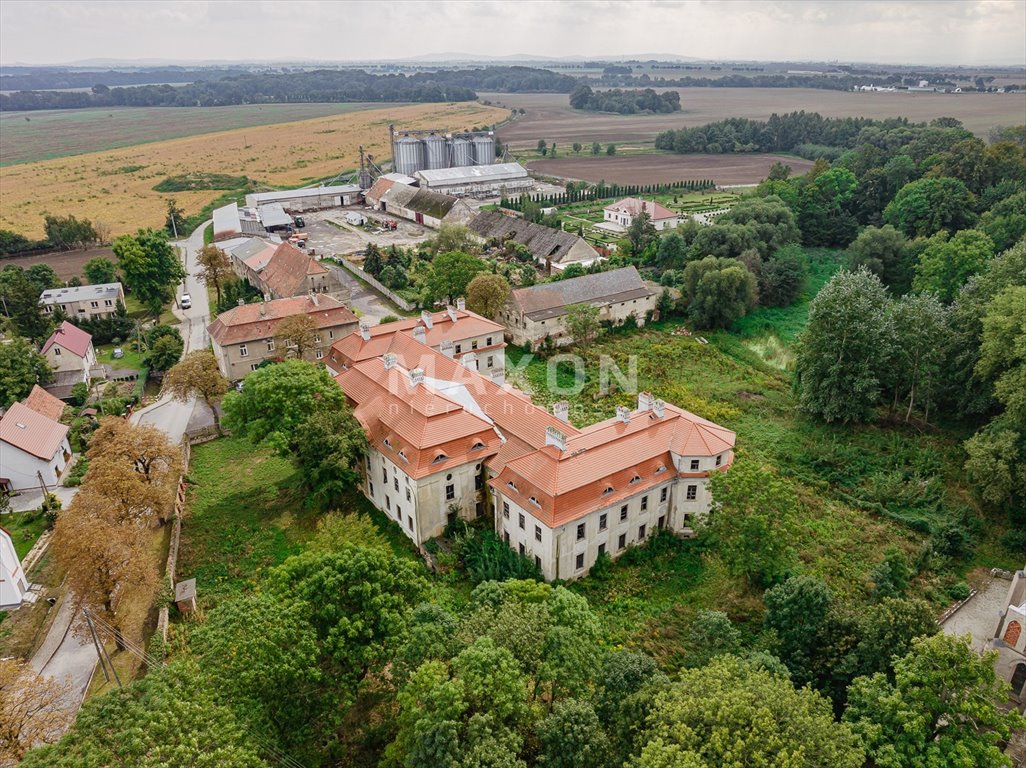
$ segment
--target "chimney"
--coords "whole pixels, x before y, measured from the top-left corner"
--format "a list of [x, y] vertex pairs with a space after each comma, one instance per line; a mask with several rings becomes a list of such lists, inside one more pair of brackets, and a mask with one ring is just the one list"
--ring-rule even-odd
[[413, 336], [415, 340], [423, 344], [426, 344], [426, 330], [423, 326], [419, 325], [414, 327], [413, 332]]
[[424, 381], [424, 370], [421, 368], [416, 368], [409, 371], [409, 378], [411, 387], [415, 387]]
[[653, 401], [653, 397], [651, 393], [647, 392], [641, 392], [638, 396], [638, 410], [643, 412], [648, 411], [651, 409]]
[[566, 435], [561, 431], [551, 426], [546, 428], [546, 446], [550, 445], [555, 447], [561, 452], [566, 451]]
[[460, 360], [461, 364], [466, 368], [473, 371], [478, 371], [478, 360], [475, 352], [467, 352]]
[[503, 368], [495, 368], [490, 371], [489, 374], [492, 381], [496, 386], [504, 386], [505, 373]]
[[630, 411], [627, 407], [623, 406], [616, 406], [616, 412], [617, 418], [625, 424], [630, 424]]
[[266, 305], [263, 301], [260, 305], [259, 313], [262, 318], [267, 316], [266, 315]]
[[268, 302], [272, 300], [271, 298], [271, 294], [269, 293], [264, 293], [263, 296], [263, 300], [264, 302]]
[[446, 308], [450, 321], [454, 324], [457, 320], [457, 313], [455, 308], [451, 305]]
[[456, 309], [459, 311], [465, 311], [466, 309], [465, 300], [462, 296], [456, 299]]
[[569, 419], [568, 415], [569, 411], [569, 404], [567, 400], [563, 400], [553, 404], [553, 414], [556, 418], [565, 423], [568, 423]]
[[389, 370], [396, 366], [397, 362], [397, 356], [393, 353], [385, 353], [383, 356], [384, 369]]
[[237, 301], [237, 305], [239, 306], [243, 306], [245, 304], [245, 300], [243, 298], [239, 298]]
[[425, 310], [421, 314], [421, 319], [427, 329], [431, 329], [433, 326], [433, 322], [431, 313]]
[[315, 307], [319, 306], [319, 301], [317, 293], [314, 291], [310, 291], [309, 296], [311, 301]]
[[446, 339], [448, 340], [443, 340], [440, 346], [440, 352], [446, 357], [450, 359], [454, 357], [454, 341]]
[[366, 319], [362, 319], [359, 323], [359, 331], [362, 338], [365, 342], [370, 340], [370, 324]]
[[654, 414], [657, 419], [662, 419], [665, 414], [665, 402], [661, 399], [655, 399], [652, 404], [652, 410]]

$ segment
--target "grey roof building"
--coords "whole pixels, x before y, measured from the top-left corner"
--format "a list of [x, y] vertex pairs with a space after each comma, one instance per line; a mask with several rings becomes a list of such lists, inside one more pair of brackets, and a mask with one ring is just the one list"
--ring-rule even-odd
[[575, 262], [588, 265], [602, 258], [596, 250], [582, 238], [576, 235], [495, 212], [482, 212], [469, 223], [470, 229], [485, 241], [491, 240], [502, 241], [509, 239], [528, 247], [537, 262], [549, 272], [560, 271], [569, 264]]

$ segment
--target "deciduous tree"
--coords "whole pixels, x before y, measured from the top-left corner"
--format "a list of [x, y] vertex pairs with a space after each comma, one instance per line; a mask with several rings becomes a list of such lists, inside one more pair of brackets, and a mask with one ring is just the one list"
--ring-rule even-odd
[[36, 352], [24, 339], [14, 338], [8, 343], [0, 344], [0, 403], [5, 409], [13, 403], [26, 397], [37, 383], [45, 385], [53, 380], [53, 372], [47, 360]]
[[817, 673], [812, 661], [823, 645], [821, 641], [833, 600], [830, 590], [820, 579], [810, 576], [796, 576], [767, 591], [764, 596], [766, 608], [765, 626], [775, 631], [779, 645], [779, 655], [798, 683], [808, 682], [815, 678]]
[[14, 658], [0, 660], [0, 765], [11, 766], [19, 765], [29, 749], [55, 740], [75, 717], [69, 701], [70, 684], [37, 674], [27, 662]]
[[511, 289], [509, 282], [500, 275], [492, 274], [478, 274], [468, 284], [466, 294], [467, 308], [482, 316], [494, 320], [508, 299]]
[[906, 289], [910, 285], [911, 277], [910, 250], [908, 241], [904, 234], [889, 224], [882, 227], [868, 227], [863, 230], [847, 249], [849, 267], [853, 272], [863, 267], [879, 277], [884, 284], [899, 291]]
[[0, 271], [0, 309], [7, 318], [17, 334], [41, 343], [49, 335], [53, 325], [52, 318], [44, 315], [39, 300], [42, 289], [29, 278], [23, 268], [9, 264]]
[[564, 317], [563, 324], [566, 331], [572, 338], [575, 344], [583, 347], [596, 339], [602, 330], [599, 320], [599, 309], [590, 303], [579, 303], [567, 307]]
[[608, 768], [610, 744], [591, 703], [580, 699], [567, 699], [556, 703], [549, 715], [538, 724], [537, 736], [542, 748], [537, 765], [555, 768]]
[[960, 180], [946, 177], [922, 179], [910, 182], [903, 186], [884, 210], [884, 219], [910, 237], [930, 236], [942, 230], [953, 232], [972, 226], [975, 221], [975, 198]]
[[933, 293], [945, 303], [950, 303], [970, 277], [985, 270], [994, 253], [993, 243], [987, 235], [978, 230], [961, 230], [949, 239], [944, 231], [934, 235], [916, 263], [913, 286], [917, 291]]
[[83, 270], [85, 276], [91, 284], [101, 284], [116, 282], [116, 273], [117, 267], [115, 263], [109, 259], [104, 257], [94, 257], [85, 263]]
[[178, 401], [187, 402], [196, 396], [204, 401], [212, 413], [215, 427], [220, 435], [221, 431], [220, 418], [218, 414], [218, 405], [230, 387], [228, 380], [221, 374], [215, 357], [211, 349], [192, 351], [166, 373], [163, 386]]
[[136, 235], [122, 235], [114, 240], [113, 250], [126, 285], [153, 315], [158, 315], [161, 307], [172, 299], [174, 286], [186, 278], [185, 269], [164, 233], [151, 230], [139, 230]]
[[757, 285], [755, 277], [736, 259], [718, 259], [713, 256], [688, 263], [684, 273], [684, 292], [687, 303], [689, 317], [699, 328], [728, 328], [738, 319], [755, 307], [757, 300]]
[[222, 296], [222, 286], [234, 276], [230, 260], [226, 253], [214, 244], [204, 246], [197, 254], [196, 259], [197, 263], [200, 268], [196, 275], [207, 284], [214, 287], [216, 294], [216, 301], [219, 306]]
[[487, 265], [478, 257], [465, 252], [452, 251], [441, 253], [435, 257], [427, 283], [430, 294], [436, 301], [442, 299], [451, 301], [460, 296], [465, 296], [468, 285], [479, 274], [487, 270]]
[[311, 316], [305, 313], [290, 316], [283, 319], [279, 322], [275, 332], [275, 341], [283, 355], [301, 360], [306, 359], [307, 355], [313, 351], [317, 325]]

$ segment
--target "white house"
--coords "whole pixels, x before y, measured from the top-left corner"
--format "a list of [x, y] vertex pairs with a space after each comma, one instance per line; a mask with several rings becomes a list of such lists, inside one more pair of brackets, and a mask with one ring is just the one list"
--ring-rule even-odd
[[109, 318], [115, 314], [119, 304], [123, 304], [125, 296], [122, 283], [113, 283], [66, 287], [50, 289], [42, 292], [39, 300], [45, 314], [51, 314], [60, 309], [66, 316], [82, 319]]
[[0, 526], [0, 609], [6, 609], [18, 607], [24, 599], [24, 595], [28, 592], [28, 583], [13, 544], [10, 534]]
[[58, 484], [71, 458], [71, 451], [67, 436], [68, 427], [38, 413], [21, 402], [13, 404], [0, 420], [0, 490], [14, 490], [37, 489], [44, 485], [49, 489]]
[[41, 353], [47, 360], [56, 373], [73, 372], [80, 375], [79, 381], [89, 381], [90, 371], [98, 365], [91, 335], [68, 321], [64, 321], [47, 340], [41, 349]]
[[679, 215], [660, 204], [653, 201], [647, 201], [637, 198], [626, 198], [604, 207], [603, 217], [605, 222], [609, 222], [625, 230], [630, 227], [634, 219], [642, 213], [646, 213], [655, 229], [660, 230], [676, 227], [680, 222]]

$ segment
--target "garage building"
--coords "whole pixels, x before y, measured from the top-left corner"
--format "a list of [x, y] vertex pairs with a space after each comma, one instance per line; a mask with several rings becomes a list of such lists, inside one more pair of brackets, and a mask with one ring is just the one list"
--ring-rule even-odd
[[257, 207], [272, 203], [278, 203], [286, 210], [300, 212], [326, 209], [357, 203], [361, 190], [358, 185], [339, 185], [300, 189], [247, 194], [246, 205], [250, 207]]

